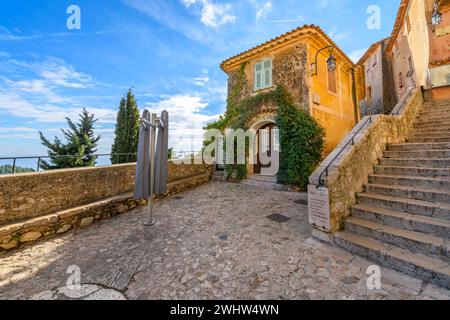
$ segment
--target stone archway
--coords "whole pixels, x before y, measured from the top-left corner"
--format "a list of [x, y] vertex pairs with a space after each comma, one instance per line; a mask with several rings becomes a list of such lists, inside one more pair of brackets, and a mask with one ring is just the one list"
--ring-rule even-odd
[[[252, 157], [253, 161], [249, 161], [247, 168], [248, 175], [252, 175], [256, 173], [262, 174], [254, 171], [258, 171], [259, 161], [258, 153], [260, 140], [260, 130], [268, 128], [273, 129], [271, 128], [276, 128], [276, 114], [272, 112], [260, 114], [254, 118], [248, 123], [248, 127], [256, 134], [255, 139], [253, 139], [253, 144], [249, 146], [249, 157]], [[273, 147], [273, 142], [268, 144]], [[278, 141], [274, 142], [274, 143], [278, 143]]]

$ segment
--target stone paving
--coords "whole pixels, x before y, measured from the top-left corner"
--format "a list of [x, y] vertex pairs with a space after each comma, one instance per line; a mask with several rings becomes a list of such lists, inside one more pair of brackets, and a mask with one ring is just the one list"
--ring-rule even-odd
[[[366, 285], [367, 279], [366, 270], [372, 263], [343, 250], [312, 239], [307, 213], [307, 206], [301, 203], [306, 199], [306, 194], [264, 190], [244, 185], [214, 182], [156, 203], [155, 211], [158, 224], [153, 227], [144, 227], [145, 207], [40, 243], [0, 258], [0, 298], [5, 299], [450, 299], [450, 291], [383, 267], [381, 290], [369, 290]], [[73, 268], [79, 268], [82, 286], [74, 289], [66, 287], [66, 283], [73, 284]], [[267, 219], [271, 214], [280, 214], [291, 219], [281, 223]]]

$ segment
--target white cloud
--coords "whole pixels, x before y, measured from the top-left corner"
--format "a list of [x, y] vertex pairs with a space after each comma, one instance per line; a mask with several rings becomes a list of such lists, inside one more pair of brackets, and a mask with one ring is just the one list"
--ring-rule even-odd
[[190, 95], [175, 95], [168, 98], [152, 104], [148, 106], [152, 111], [159, 113], [163, 110], [168, 111], [169, 115], [170, 137], [170, 146], [174, 148], [177, 151], [197, 151], [201, 149], [203, 138], [203, 128], [206, 124], [219, 118], [219, 115], [207, 115], [203, 113], [204, 109], [208, 107], [208, 103], [204, 101], [202, 97]]
[[358, 49], [353, 51], [349, 54], [349, 58], [355, 63], [358, 62], [361, 57], [363, 56], [367, 49]]
[[[3, 62], [7, 65], [14, 65], [16, 72], [11, 75], [15, 79], [0, 76], [0, 114], [8, 115], [20, 118], [29, 119], [38, 122], [50, 123], [55, 122], [65, 122], [65, 117], [77, 118], [82, 109], [78, 102], [72, 96], [68, 96], [64, 89], [78, 90], [89, 87], [93, 85], [93, 80], [91, 76], [77, 71], [70, 65], [59, 59], [50, 58], [45, 61], [37, 63], [30, 63], [9, 59]], [[87, 107], [87, 109], [99, 119], [99, 122], [110, 123], [115, 122], [115, 111], [108, 109]]]
[[202, 87], [206, 85], [209, 81], [210, 80], [208, 76], [204, 75], [194, 78], [194, 84], [198, 86], [200, 86]]
[[272, 2], [268, 1], [260, 6], [259, 7], [257, 10], [256, 15], [257, 19], [266, 18], [269, 12], [273, 9], [273, 5]]
[[182, 0], [183, 4], [188, 8], [195, 4], [199, 4], [202, 6], [201, 17], [201, 22], [208, 27], [217, 28], [223, 25], [234, 22], [237, 16], [232, 15], [230, 12], [232, 8], [231, 4], [227, 3], [222, 4], [216, 3], [210, 0]]

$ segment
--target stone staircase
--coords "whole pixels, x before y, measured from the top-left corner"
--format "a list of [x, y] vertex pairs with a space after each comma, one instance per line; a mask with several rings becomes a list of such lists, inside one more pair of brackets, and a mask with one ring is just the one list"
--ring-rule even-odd
[[285, 190], [285, 186], [277, 183], [276, 178], [276, 176], [265, 176], [257, 174], [255, 174], [240, 182], [242, 184], [260, 188], [262, 189], [269, 190], [283, 191]]
[[370, 175], [364, 193], [357, 195], [357, 204], [352, 207], [352, 217], [345, 219], [345, 230], [335, 234], [335, 243], [359, 255], [364, 256], [381, 264], [398, 270], [430, 282], [450, 288], [450, 100], [441, 102], [427, 103], [415, 123], [409, 140], [405, 144], [389, 145], [383, 157], [374, 169], [374, 174]]

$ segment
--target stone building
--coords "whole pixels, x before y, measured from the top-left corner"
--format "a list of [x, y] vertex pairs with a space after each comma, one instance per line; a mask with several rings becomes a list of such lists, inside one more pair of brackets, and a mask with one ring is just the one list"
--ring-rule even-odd
[[[311, 24], [298, 28], [228, 59], [221, 64], [222, 70], [228, 74], [228, 97], [237, 94], [240, 100], [273, 90], [276, 86], [281, 85], [291, 94], [297, 106], [312, 115], [326, 129], [326, 153], [330, 152], [352, 129], [359, 119], [356, 104], [356, 96], [354, 88], [353, 74], [355, 66], [351, 60], [319, 27]], [[259, 114], [251, 120], [248, 127], [260, 133], [262, 129], [277, 127], [275, 121], [277, 105], [263, 105]], [[242, 71], [245, 77], [243, 85], [239, 92], [235, 92]], [[250, 174], [259, 172], [258, 163], [249, 170]], [[336, 68], [329, 68], [330, 57], [335, 59]], [[257, 135], [256, 143], [262, 142]]]
[[386, 54], [386, 46], [388, 42], [387, 38], [372, 45], [358, 62], [357, 64], [360, 69], [361, 67], [361, 76], [364, 87], [362, 101], [360, 101], [360, 111], [361, 117], [368, 115], [382, 114], [382, 113], [386, 114], [391, 112], [397, 100], [393, 90], [394, 82], [392, 75], [392, 66]]
[[411, 86], [424, 87], [428, 87], [429, 83], [429, 52], [430, 44], [429, 40], [425, 6], [424, 0], [402, 0], [400, 6], [391, 36], [387, 44], [387, 53], [392, 62], [394, 80], [397, 99], [400, 99]]
[[[428, 31], [430, 47], [430, 59], [429, 63], [432, 91], [433, 98], [438, 100], [447, 99], [450, 97], [450, 0], [443, 0], [439, 1], [433, 0], [426, 0], [426, 17], [428, 24]], [[431, 23], [434, 20], [436, 24]]]

